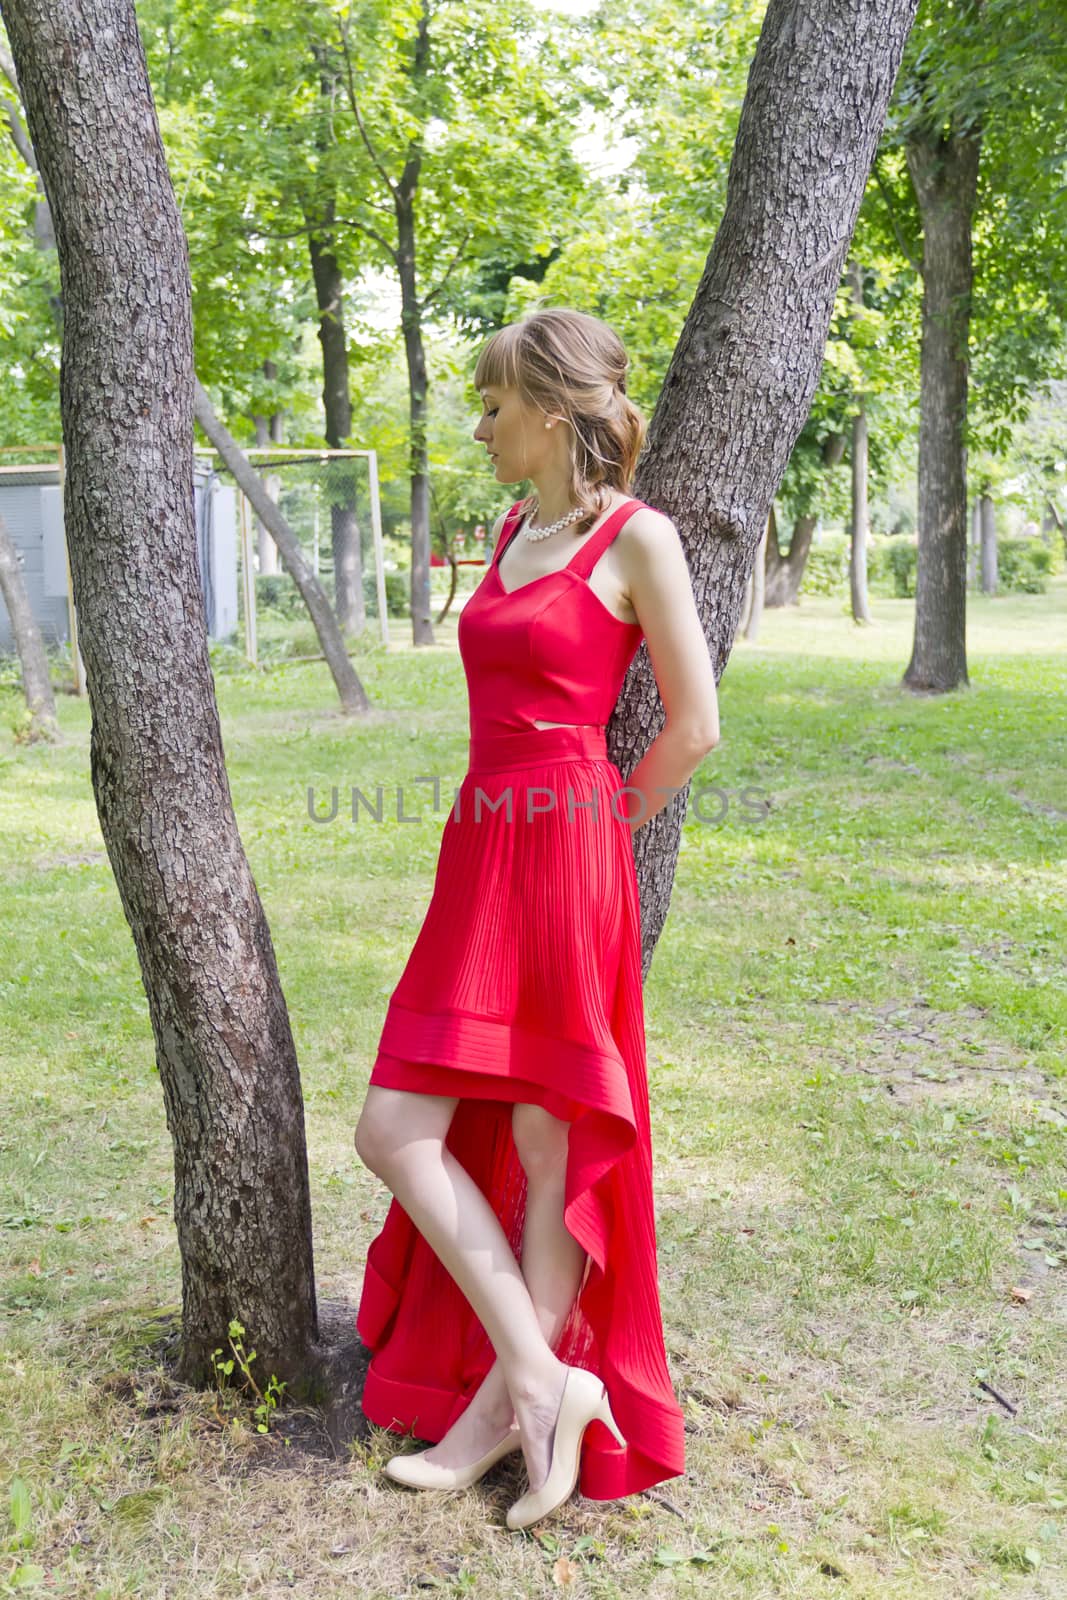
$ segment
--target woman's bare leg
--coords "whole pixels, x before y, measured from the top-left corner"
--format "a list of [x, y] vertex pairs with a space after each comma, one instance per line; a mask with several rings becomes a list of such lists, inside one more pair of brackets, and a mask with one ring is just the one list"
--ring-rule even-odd
[[[517, 1104], [512, 1115], [517, 1148], [527, 1174], [526, 1216], [521, 1251], [521, 1269], [546, 1342], [554, 1350], [579, 1289], [586, 1264], [586, 1253], [563, 1224], [563, 1208], [566, 1172], [568, 1125], [536, 1106]], [[436, 1463], [453, 1467], [465, 1465], [482, 1455], [514, 1425], [514, 1412], [501, 1361], [497, 1357], [468, 1406], [427, 1457]]]
[[384, 1181], [468, 1299], [493, 1344], [522, 1435], [532, 1489], [540, 1486], [548, 1472], [550, 1444], [567, 1370], [550, 1349], [521, 1270], [498, 1218], [480, 1189], [444, 1143], [458, 1100], [370, 1086], [356, 1133], [356, 1149], [362, 1161]]

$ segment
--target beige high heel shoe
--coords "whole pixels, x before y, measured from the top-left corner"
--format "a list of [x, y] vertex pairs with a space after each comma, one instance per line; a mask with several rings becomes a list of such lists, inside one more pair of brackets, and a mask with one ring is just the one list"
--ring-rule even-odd
[[500, 1441], [476, 1461], [463, 1468], [450, 1468], [425, 1460], [426, 1452], [394, 1455], [381, 1470], [393, 1480], [411, 1487], [426, 1490], [456, 1490], [468, 1487], [477, 1481], [500, 1459], [520, 1448], [519, 1428], [513, 1427]]
[[524, 1529], [547, 1515], [566, 1501], [573, 1491], [579, 1476], [581, 1444], [585, 1429], [594, 1418], [603, 1421], [621, 1446], [627, 1443], [614, 1418], [605, 1387], [600, 1379], [586, 1369], [569, 1366], [556, 1423], [548, 1475], [539, 1491], [526, 1493], [508, 1509], [506, 1521], [509, 1529]]

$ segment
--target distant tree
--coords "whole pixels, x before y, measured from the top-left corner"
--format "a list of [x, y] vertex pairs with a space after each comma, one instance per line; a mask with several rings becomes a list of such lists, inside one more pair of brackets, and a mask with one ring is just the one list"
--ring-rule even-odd
[[[752, 65], [728, 181], [725, 211], [653, 415], [635, 487], [639, 496], [669, 513], [681, 529], [717, 678], [730, 652], [752, 565], [764, 534], [768, 511], [817, 386], [827, 332], [863, 192], [915, 7], [914, 0], [770, 0]], [[667, 911], [686, 789], [634, 836], [642, 889], [642, 923], [646, 971]], [[635, 657], [610, 726], [611, 755], [625, 774], [662, 724], [663, 710], [645, 647]]]
[[1063, 67], [1067, 57], [1067, 13], [1060, 0], [925, 0], [905, 58], [887, 140], [907, 157], [885, 189], [901, 240], [921, 263], [923, 299], [919, 450], [919, 528], [914, 642], [903, 684], [920, 692], [943, 692], [968, 683], [965, 631], [967, 562], [967, 450], [974, 445], [1002, 451], [1041, 381], [1062, 371], [1067, 313], [1067, 192], [1063, 184]]
[[30, 742], [41, 740], [56, 742], [61, 739], [47, 656], [40, 630], [33, 613], [23, 576], [19, 552], [4, 522], [0, 516], [0, 596], [9, 617], [16, 653], [20, 662], [22, 682], [29, 722], [27, 737]]

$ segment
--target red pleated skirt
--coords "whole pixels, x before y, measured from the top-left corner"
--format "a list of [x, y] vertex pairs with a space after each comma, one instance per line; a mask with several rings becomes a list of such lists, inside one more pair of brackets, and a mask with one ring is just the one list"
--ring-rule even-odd
[[[430, 906], [389, 1005], [370, 1082], [396, 1089], [460, 1098], [445, 1142], [487, 1198], [519, 1258], [525, 1215], [526, 1179], [511, 1134], [511, 1104], [534, 1103], [570, 1123], [563, 1222], [589, 1256], [581, 1287], [555, 1349], [560, 1360], [590, 1369], [603, 1380], [625, 1447], [597, 1420], [585, 1432], [578, 1488], [588, 1498], [612, 1500], [684, 1472], [684, 1429], [667, 1366], [659, 1299], [641, 972], [639, 902], [622, 775], [607, 756], [603, 729], [566, 727], [471, 739], [469, 767], [443, 830]], [[362, 1403], [366, 1416], [378, 1425], [436, 1443], [464, 1410], [496, 1357], [490, 1341], [462, 1292], [395, 1199], [368, 1253], [356, 1328], [371, 1352]]]

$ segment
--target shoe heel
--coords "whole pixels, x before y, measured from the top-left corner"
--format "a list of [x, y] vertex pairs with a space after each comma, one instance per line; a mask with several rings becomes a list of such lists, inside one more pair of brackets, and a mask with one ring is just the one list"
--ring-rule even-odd
[[611, 1409], [605, 1388], [597, 1410], [594, 1414], [596, 1418], [604, 1423], [609, 1429], [619, 1444], [625, 1447], [628, 1443], [620, 1430]]

